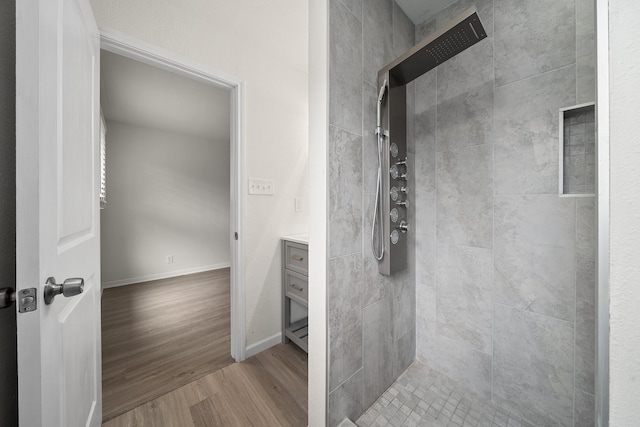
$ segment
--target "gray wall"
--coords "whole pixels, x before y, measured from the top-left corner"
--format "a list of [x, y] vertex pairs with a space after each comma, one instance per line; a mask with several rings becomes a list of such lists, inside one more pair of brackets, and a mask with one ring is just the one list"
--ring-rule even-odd
[[416, 81], [416, 226], [417, 358], [470, 387], [483, 398], [491, 399], [537, 426], [587, 426], [593, 424], [594, 396], [594, 257], [595, 201], [593, 197], [558, 197], [558, 109], [594, 100], [595, 61], [593, 0], [478, 0], [461, 0], [438, 14], [435, 19], [417, 27], [418, 36], [428, 33], [471, 5], [476, 6], [489, 37]]
[[[0, 287], [14, 286], [15, 282], [15, 1], [2, 1], [0, 5], [0, 83], [0, 153], [0, 254], [0, 276], [2, 280]], [[16, 354], [16, 327], [15, 308], [0, 310], [0, 388], [0, 424], [8, 426], [17, 425], [17, 377]]]
[[[377, 274], [377, 264], [372, 255], [369, 242], [376, 182], [376, 141], [374, 137], [377, 71], [414, 44], [414, 25], [392, 0], [331, 0], [330, 5], [330, 71], [328, 168], [329, 172], [329, 257], [328, 264], [329, 382], [328, 420], [331, 427], [347, 417], [355, 421], [415, 358], [415, 280], [413, 254], [411, 250], [408, 270], [389, 278]], [[409, 160], [411, 169], [414, 154], [411, 149]]]
[[[107, 179], [107, 205], [101, 212], [101, 253], [103, 286], [130, 283], [230, 266], [230, 141], [216, 142], [206, 139], [109, 121], [106, 125]], [[174, 262], [170, 264], [165, 261], [168, 255], [174, 256]]]

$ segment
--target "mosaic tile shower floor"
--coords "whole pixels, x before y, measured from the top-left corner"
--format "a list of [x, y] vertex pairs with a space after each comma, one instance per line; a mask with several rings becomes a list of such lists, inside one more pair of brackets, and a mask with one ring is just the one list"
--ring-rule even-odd
[[529, 423], [490, 402], [467, 390], [459, 383], [435, 371], [423, 363], [416, 360], [355, 423], [360, 427], [415, 427], [419, 426], [432, 427], [443, 427], [447, 426], [462, 427], [535, 427]]

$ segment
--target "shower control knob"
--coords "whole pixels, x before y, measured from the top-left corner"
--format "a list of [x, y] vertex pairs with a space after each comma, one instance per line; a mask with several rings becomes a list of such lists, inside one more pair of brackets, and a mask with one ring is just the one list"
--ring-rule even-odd
[[393, 208], [390, 212], [390, 218], [393, 223], [395, 223], [398, 221], [399, 217], [399, 213], [397, 209], [395, 208]]
[[395, 165], [402, 166], [406, 165], [407, 161], [406, 157], [404, 160], [397, 161]]
[[392, 165], [389, 172], [392, 179], [398, 179], [399, 173], [399, 171], [397, 165]]
[[403, 220], [404, 221], [401, 221], [398, 227], [398, 228], [402, 233], [406, 233], [408, 231], [409, 227], [408, 223], [407, 222]]
[[405, 195], [408, 194], [408, 189], [406, 185], [400, 188], [400, 192], [404, 193]]
[[390, 146], [390, 152], [392, 156], [394, 158], [398, 156], [399, 151], [398, 147], [396, 143], [392, 143]]
[[397, 201], [396, 204], [398, 206], [405, 207], [403, 208], [408, 208], [408, 202], [405, 200], [401, 201]]
[[396, 187], [392, 187], [390, 190], [390, 196], [393, 201], [397, 201], [398, 200], [399, 192], [397, 188]]

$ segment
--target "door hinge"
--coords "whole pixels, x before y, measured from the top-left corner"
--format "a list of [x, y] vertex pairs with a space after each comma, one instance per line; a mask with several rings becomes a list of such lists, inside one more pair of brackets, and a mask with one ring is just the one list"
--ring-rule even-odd
[[234, 237], [237, 242], [238, 239], [238, 232], [234, 232]]
[[19, 311], [21, 313], [37, 311], [37, 288], [29, 288], [27, 289], [23, 289], [18, 292], [17, 303], [18, 301]]

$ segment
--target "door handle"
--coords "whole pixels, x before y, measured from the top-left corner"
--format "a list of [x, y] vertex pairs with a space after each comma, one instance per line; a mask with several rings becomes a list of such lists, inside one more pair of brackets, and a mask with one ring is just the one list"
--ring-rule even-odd
[[83, 292], [84, 286], [84, 282], [83, 278], [71, 278], [67, 279], [61, 284], [57, 284], [54, 277], [49, 277], [47, 280], [44, 291], [44, 300], [46, 305], [50, 305], [53, 301], [56, 295], [62, 294], [66, 297], [69, 297], [77, 295]]
[[16, 298], [14, 289], [9, 287], [10, 288], [1, 288], [0, 291], [0, 309], [8, 308], [12, 306], [13, 302], [15, 302]]

